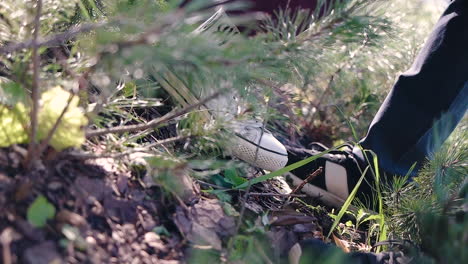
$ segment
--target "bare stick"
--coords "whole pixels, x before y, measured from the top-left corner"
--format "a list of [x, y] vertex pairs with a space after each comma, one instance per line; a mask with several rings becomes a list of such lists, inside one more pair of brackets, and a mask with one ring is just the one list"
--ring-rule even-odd
[[[348, 64], [353, 60], [354, 56], [349, 56], [346, 60], [341, 63], [340, 64], [337, 69], [330, 77], [326, 87], [320, 96], [317, 102], [314, 106], [317, 110], [320, 116], [321, 110], [321, 105], [332, 89], [333, 84], [335, 79]], [[357, 53], [365, 47], [367, 46], [369, 40], [367, 36], [361, 45], [354, 50], [349, 53], [351, 54], [355, 54]], [[312, 114], [313, 116], [314, 111], [310, 111], [308, 118], [308, 119], [312, 119]]]
[[40, 63], [39, 59], [37, 41], [39, 33], [40, 27], [40, 20], [42, 8], [42, 0], [37, 0], [36, 14], [34, 22], [33, 44], [32, 55], [33, 67], [32, 94], [32, 108], [30, 114], [31, 122], [30, 135], [30, 142], [28, 150], [28, 157], [26, 163], [27, 167], [29, 167], [37, 155], [36, 150], [36, 139], [38, 122], [39, 102], [39, 71]]
[[125, 156], [130, 155], [133, 153], [145, 151], [149, 149], [150, 148], [158, 146], [165, 144], [174, 142], [189, 138], [191, 137], [189, 136], [178, 136], [176, 137], [168, 138], [145, 146], [142, 148], [137, 148], [122, 152], [112, 153], [95, 154], [85, 153], [68, 153], [71, 157], [83, 160], [88, 159], [110, 158], [116, 159]]
[[254, 244], [256, 248], [258, 253], [259, 251], [260, 255], [264, 261], [264, 263], [269, 264], [273, 264], [273, 263], [267, 255], [264, 250], [260, 245], [260, 243], [254, 243]]
[[96, 136], [99, 136], [112, 133], [113, 134], [120, 134], [128, 132], [145, 130], [147, 129], [154, 128], [170, 120], [185, 114], [193, 110], [220, 95], [222, 91], [218, 91], [212, 95], [202, 100], [195, 104], [190, 105], [181, 109], [178, 111], [171, 113], [169, 113], [160, 118], [156, 119], [144, 124], [133, 125], [121, 126], [103, 129], [89, 130], [86, 133], [86, 137], [88, 138]]
[[307, 195], [303, 194], [296, 194], [292, 193], [288, 194], [272, 193], [256, 193], [252, 192], [247, 195], [252, 196], [266, 196], [270, 197], [270, 196], [287, 197], [307, 197]]
[[[249, 191], [248, 196], [269, 196], [290, 197], [307, 197], [307, 195], [303, 194], [292, 194], [270, 193], [262, 193], [254, 192], [250, 192]], [[219, 190], [226, 191], [247, 192], [244, 190], [232, 189], [226, 188], [213, 184], [200, 180], [195, 180], [203, 185], [204, 185], [215, 188]]]
[[299, 185], [290, 193], [293, 194], [294, 194], [300, 191], [304, 186], [306, 184], [311, 180], [317, 176], [318, 174], [322, 173], [323, 169], [324, 168], [320, 167], [311, 174]]
[[27, 41], [8, 45], [4, 47], [0, 47], [0, 54], [9, 53], [25, 49], [44, 46], [52, 46], [61, 44], [73, 38], [79, 34], [88, 32], [95, 29], [103, 26], [108, 23], [102, 23], [85, 24], [80, 26], [74, 27], [69, 30], [65, 32], [53, 35], [41, 40], [35, 39], [37, 40], [32, 39]]
[[243, 201], [239, 215], [238, 221], [236, 225], [235, 234], [236, 236], [239, 232], [240, 226], [241, 226], [244, 215], [245, 214], [246, 204], [248, 200], [250, 191], [252, 184], [251, 186], [251, 182], [249, 179], [248, 183], [249, 183], [244, 196], [244, 201]]

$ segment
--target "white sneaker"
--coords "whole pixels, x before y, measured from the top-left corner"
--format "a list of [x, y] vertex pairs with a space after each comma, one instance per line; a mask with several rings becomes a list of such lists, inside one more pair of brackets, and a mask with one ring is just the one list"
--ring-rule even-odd
[[235, 133], [236, 137], [232, 140], [232, 144], [228, 148], [234, 156], [248, 163], [265, 170], [274, 171], [281, 169], [287, 164], [288, 158], [288, 154], [285, 146], [276, 139], [268, 130], [264, 129], [262, 123], [254, 120], [248, 120], [250, 121], [239, 122], [235, 124], [233, 129]]

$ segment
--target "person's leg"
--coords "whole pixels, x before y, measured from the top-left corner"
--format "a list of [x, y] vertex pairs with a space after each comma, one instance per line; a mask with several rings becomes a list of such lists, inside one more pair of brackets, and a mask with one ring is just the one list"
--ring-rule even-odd
[[[427, 157], [441, 145], [453, 130], [466, 112], [468, 101], [468, 1], [456, 0], [451, 3], [438, 22], [416, 59], [410, 70], [400, 76], [381, 107], [370, 126], [367, 136], [360, 143], [363, 148], [373, 151], [378, 156], [380, 168], [388, 174], [405, 175], [414, 163], [418, 165], [413, 172], [414, 176]], [[286, 178], [294, 184], [299, 184], [320, 166], [325, 172], [310, 181], [311, 188], [306, 187], [302, 190], [310, 195], [325, 197], [331, 205], [339, 206], [354, 188], [361, 177], [361, 173], [368, 165], [357, 145], [354, 149], [347, 149], [326, 154], [314, 161], [292, 171]], [[324, 148], [320, 146], [310, 150], [302, 150], [288, 149], [289, 158], [288, 165], [320, 153]], [[357, 193], [363, 202], [372, 198], [374, 177], [368, 172]]]
[[[456, 0], [451, 3], [438, 22], [410, 69], [401, 75], [385, 100], [370, 126], [367, 136], [360, 142], [363, 148], [371, 150], [377, 154], [381, 168], [387, 173], [401, 175], [405, 175], [413, 164], [417, 163], [412, 175], [416, 173], [427, 157], [437, 150], [464, 116], [468, 103], [468, 1], [462, 0]], [[359, 150], [355, 148], [354, 152], [358, 154]]]

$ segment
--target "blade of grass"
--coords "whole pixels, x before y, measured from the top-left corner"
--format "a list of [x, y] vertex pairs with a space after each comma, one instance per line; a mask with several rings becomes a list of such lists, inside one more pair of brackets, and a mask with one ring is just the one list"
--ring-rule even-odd
[[78, 1], [78, 5], [81, 11], [81, 13], [87, 20], [91, 20], [91, 17], [85, 5], [82, 1]]
[[365, 170], [363, 172], [360, 178], [350, 194], [341, 208], [336, 218], [335, 219], [333, 224], [328, 234], [327, 233], [327, 238], [329, 238], [333, 231], [339, 223], [344, 214], [348, 209], [356, 194], [369, 168], [369, 166], [367, 166]]
[[359, 139], [357, 135], [356, 131], [354, 127], [347, 117], [341, 109], [340, 107], [336, 106], [336, 108], [340, 113], [342, 116], [346, 121], [346, 122], [351, 129], [353, 136], [353, 137], [356, 142], [359, 142]]
[[[373, 162], [375, 175], [376, 185], [378, 204], [378, 212], [380, 216], [379, 223], [379, 235], [378, 242], [383, 241], [387, 239], [387, 227], [385, 223], [385, 217], [383, 207], [383, 199], [382, 194], [380, 188], [380, 172], [378, 163], [378, 159], [377, 155], [373, 155]], [[380, 252], [380, 247], [381, 246], [377, 247], [376, 252]]]
[[261, 176], [253, 179], [248, 182], [242, 184], [235, 187], [233, 188], [236, 189], [243, 189], [250, 185], [251, 185], [265, 181], [284, 174], [292, 170], [296, 169], [305, 165], [315, 160], [332, 151], [340, 148], [344, 146], [346, 144], [343, 144], [336, 147], [332, 148], [331, 148], [318, 154], [297, 162], [278, 170]]
[[[162, 73], [155, 71], [153, 74], [156, 79], [166, 91], [178, 101], [181, 105], [185, 107], [191, 104], [195, 104], [199, 101], [194, 95], [192, 91], [185, 85], [183, 81], [179, 78], [172, 72], [169, 69], [165, 68]], [[202, 114], [205, 115], [205, 118], [209, 118], [209, 114], [206, 112]]]
[[[380, 172], [378, 162], [378, 158], [376, 154], [371, 151], [373, 159], [373, 169], [371, 165], [366, 168], [366, 172], [369, 167], [373, 175], [375, 180], [375, 186], [377, 195], [379, 228], [379, 233], [378, 242], [386, 240], [387, 234], [387, 227], [385, 223], [385, 217], [383, 207], [383, 199], [380, 186]], [[345, 116], [343, 111], [339, 107], [335, 107], [345, 119], [348, 125], [351, 129], [353, 136], [357, 142], [358, 140], [357, 134], [354, 127], [346, 116]], [[368, 164], [371, 164], [364, 150], [360, 144], [356, 144], [361, 150]], [[334, 226], [330, 231], [328, 237], [336, 226], [335, 224], [338, 224], [339, 221], [335, 221]], [[365, 177], [361, 176], [359, 183], [360, 186], [361, 180]], [[378, 253], [381, 247], [377, 247], [377, 251]], [[337, 217], [338, 220], [342, 217]], [[365, 173], [361, 174], [365, 176]]]

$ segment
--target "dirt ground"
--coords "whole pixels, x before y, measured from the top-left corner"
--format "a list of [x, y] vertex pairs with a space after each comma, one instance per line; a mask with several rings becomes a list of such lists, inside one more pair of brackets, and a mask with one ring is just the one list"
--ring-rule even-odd
[[[188, 195], [184, 197], [169, 194], [156, 184], [150, 186], [129, 169], [113, 159], [77, 159], [64, 153], [45, 161], [32, 171], [26, 172], [20, 167], [24, 149], [17, 146], [0, 150], [0, 238], [3, 263], [180, 263], [191, 262], [193, 249], [210, 250], [219, 253], [218, 262], [229, 262], [230, 238], [248, 233], [248, 228], [239, 225], [239, 220], [251, 222], [251, 228], [259, 228], [267, 242], [266, 248], [257, 250], [264, 253], [265, 263], [269, 259], [279, 263], [284, 259], [290, 247], [299, 240], [309, 238], [324, 240], [332, 224], [326, 208], [308, 206], [285, 194], [286, 184], [280, 180], [271, 180], [251, 187], [249, 196], [240, 191], [230, 192], [232, 203], [222, 202], [214, 195], [203, 190], [212, 190], [214, 185], [208, 182], [189, 180]], [[27, 221], [28, 208], [40, 194], [55, 207], [55, 216], [47, 221], [46, 227], [36, 228]], [[259, 172], [252, 169], [252, 176]], [[315, 202], [302, 197], [303, 201]]]

